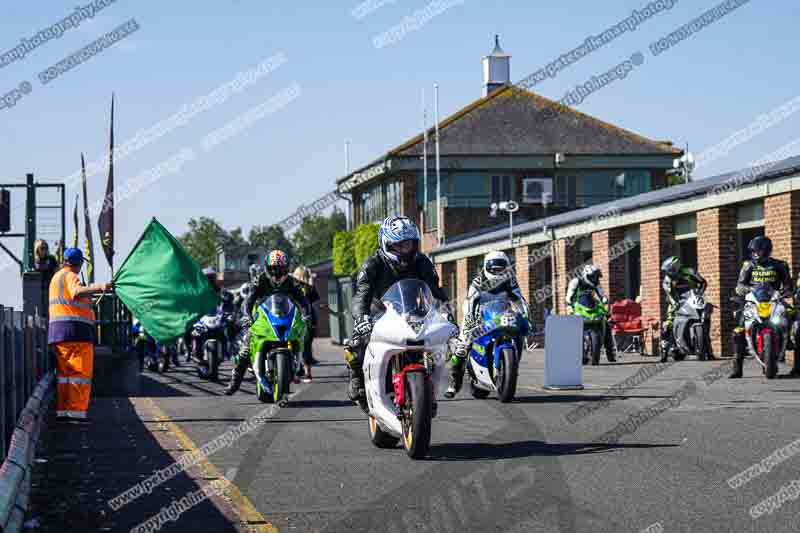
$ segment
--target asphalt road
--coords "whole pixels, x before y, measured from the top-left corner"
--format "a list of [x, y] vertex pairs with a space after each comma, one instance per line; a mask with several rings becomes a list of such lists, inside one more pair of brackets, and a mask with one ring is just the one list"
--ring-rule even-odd
[[[632, 388], [609, 393], [607, 388], [641, 372], [656, 370], [653, 358], [626, 357], [619, 363], [584, 368], [584, 392], [543, 391], [543, 351], [525, 354], [516, 402], [504, 405], [493, 398], [475, 401], [466, 389], [452, 401], [440, 399], [429, 459], [411, 462], [401, 448], [383, 451], [370, 444], [366, 417], [346, 397], [346, 373], [339, 348], [318, 340], [314, 383], [297, 385], [292, 400], [244, 436], [208, 457], [219, 472], [227, 473], [244, 499], [280, 532], [468, 532], [585, 532], [659, 532], [796, 531], [800, 502], [789, 498], [781, 507], [754, 520], [750, 508], [800, 477], [800, 457], [793, 457], [734, 490], [727, 480], [800, 437], [800, 380], [782, 379], [766, 382], [753, 361], [748, 361], [744, 380], [727, 380], [729, 362], [684, 362], [657, 369], [655, 375]], [[223, 384], [204, 383], [185, 366], [163, 376], [144, 373], [144, 394], [198, 447], [263, 411], [266, 406], [255, 399], [252, 376], [232, 398], [221, 394], [229, 372], [226, 364]], [[657, 407], [627, 424], [616, 442], [606, 435], [643, 409]], [[571, 423], [565, 416], [583, 405], [596, 410]], [[723, 364], [723, 379], [707, 373]], [[179, 520], [163, 530], [184, 531]], [[204, 530], [194, 522], [190, 531]]]

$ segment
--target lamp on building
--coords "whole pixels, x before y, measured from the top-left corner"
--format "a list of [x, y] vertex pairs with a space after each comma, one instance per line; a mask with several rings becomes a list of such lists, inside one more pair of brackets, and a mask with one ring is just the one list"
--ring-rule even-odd
[[514, 246], [513, 227], [513, 213], [519, 210], [519, 205], [514, 201], [503, 201], [505, 202], [493, 203], [490, 206], [490, 217], [495, 218], [497, 215], [498, 211], [504, 211], [509, 213], [509, 219], [510, 241], [512, 247]]
[[691, 180], [691, 176], [696, 165], [694, 157], [692, 153], [688, 151], [688, 146], [684, 155], [680, 158], [673, 161], [673, 170], [668, 171], [668, 175], [679, 176], [683, 179], [685, 183], [689, 183]]
[[563, 153], [555, 153], [554, 158], [554, 165], [555, 167], [559, 167], [564, 164], [565, 158], [565, 154]]

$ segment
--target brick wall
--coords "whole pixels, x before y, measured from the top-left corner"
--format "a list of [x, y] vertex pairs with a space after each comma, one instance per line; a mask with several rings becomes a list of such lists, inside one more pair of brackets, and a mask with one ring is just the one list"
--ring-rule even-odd
[[530, 301], [531, 288], [534, 282], [533, 269], [530, 262], [529, 246], [522, 246], [514, 249], [514, 254], [512, 259], [519, 288], [526, 300]]
[[603, 273], [600, 284], [611, 302], [625, 298], [625, 255], [621, 256], [609, 261], [609, 249], [622, 241], [625, 236], [625, 227], [621, 227], [592, 233], [592, 262], [601, 269]]
[[764, 198], [764, 211], [765, 233], [773, 242], [773, 256], [788, 262], [790, 266], [793, 279], [796, 279], [800, 269], [800, 191], [793, 191]]
[[577, 258], [576, 249], [574, 246], [568, 246], [568, 242], [562, 239], [554, 243], [554, 249], [551, 255], [553, 278], [553, 282], [549, 288], [545, 287], [544, 291], [552, 294], [555, 313], [562, 314], [566, 313], [566, 308], [565, 299], [567, 286], [573, 275], [573, 270], [578, 266], [579, 262]]
[[402, 193], [403, 197], [402, 202], [402, 214], [412, 219], [418, 225], [422, 224], [417, 207], [416, 196], [416, 177], [412, 174], [405, 174], [400, 177], [402, 184]]
[[664, 320], [667, 304], [665, 295], [661, 287], [662, 277], [660, 266], [665, 259], [673, 254], [674, 240], [672, 219], [661, 219], [640, 225], [641, 291], [642, 317], [645, 326], [651, 321], [660, 322]]
[[729, 300], [731, 290], [735, 288], [738, 271], [736, 246], [737, 242], [736, 215], [736, 208], [731, 206], [703, 210], [697, 213], [698, 245], [698, 267], [700, 272], [708, 281], [706, 296], [708, 301], [718, 306], [712, 314], [712, 323], [711, 332], [713, 348], [716, 355], [728, 356], [732, 355], [732, 333], [735, 326], [733, 316], [734, 306]]

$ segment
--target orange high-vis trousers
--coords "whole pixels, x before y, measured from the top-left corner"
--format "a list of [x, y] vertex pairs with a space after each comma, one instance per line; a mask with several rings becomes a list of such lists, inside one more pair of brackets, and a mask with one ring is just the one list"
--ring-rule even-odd
[[94, 352], [94, 346], [92, 342], [60, 342], [53, 345], [56, 353], [57, 363], [57, 416], [83, 419], [87, 418], [89, 405], [93, 372]]

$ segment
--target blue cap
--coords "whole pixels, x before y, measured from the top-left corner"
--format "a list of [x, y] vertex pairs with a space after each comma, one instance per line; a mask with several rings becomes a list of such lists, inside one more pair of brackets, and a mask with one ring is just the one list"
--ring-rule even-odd
[[71, 265], [80, 265], [84, 260], [83, 255], [80, 249], [76, 248], [67, 248], [64, 252], [64, 262]]

